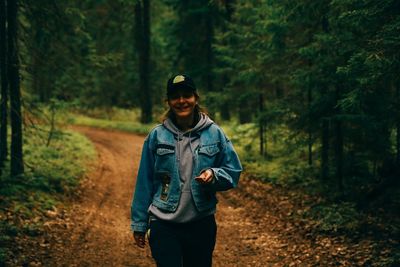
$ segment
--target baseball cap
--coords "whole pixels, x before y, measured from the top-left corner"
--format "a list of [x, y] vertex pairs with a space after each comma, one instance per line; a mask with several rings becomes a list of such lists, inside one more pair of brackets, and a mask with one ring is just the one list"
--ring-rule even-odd
[[183, 74], [179, 74], [172, 77], [168, 80], [167, 85], [167, 95], [168, 97], [175, 93], [179, 90], [191, 92], [196, 92], [196, 87], [192, 78], [187, 75]]

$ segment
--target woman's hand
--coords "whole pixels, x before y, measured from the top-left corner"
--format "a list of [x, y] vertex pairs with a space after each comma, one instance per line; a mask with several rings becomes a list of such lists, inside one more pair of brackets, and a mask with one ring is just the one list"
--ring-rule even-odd
[[195, 180], [200, 183], [203, 184], [208, 184], [212, 182], [214, 178], [214, 175], [212, 170], [210, 169], [206, 169], [208, 170], [203, 171], [199, 176], [195, 177]]
[[133, 234], [136, 245], [141, 248], [144, 248], [146, 243], [146, 233], [144, 232], [134, 232]]

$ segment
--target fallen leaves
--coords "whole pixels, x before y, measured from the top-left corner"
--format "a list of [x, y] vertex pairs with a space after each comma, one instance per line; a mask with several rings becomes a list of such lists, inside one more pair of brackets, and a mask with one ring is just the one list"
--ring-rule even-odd
[[[234, 224], [240, 234], [242, 245], [235, 243], [240, 250], [245, 252], [240, 259], [229, 261], [230, 266], [247, 266], [245, 262], [257, 262], [252, 266], [387, 266], [391, 265], [382, 265], [392, 252], [392, 248], [399, 244], [394, 240], [383, 242], [378, 239], [374, 240], [369, 235], [355, 239], [342, 233], [322, 233], [318, 231], [318, 222], [309, 220], [306, 215], [313, 203], [308, 197], [302, 198], [294, 193], [278, 188], [273, 188], [260, 182], [245, 177], [241, 182], [238, 189], [221, 194], [224, 200], [229, 203], [230, 208], [224, 212], [229, 213], [235, 209], [236, 215], [244, 219]], [[223, 219], [226, 224], [227, 215], [223, 215]], [[247, 252], [253, 250], [253, 254]], [[259, 261], [252, 260], [259, 259]]]

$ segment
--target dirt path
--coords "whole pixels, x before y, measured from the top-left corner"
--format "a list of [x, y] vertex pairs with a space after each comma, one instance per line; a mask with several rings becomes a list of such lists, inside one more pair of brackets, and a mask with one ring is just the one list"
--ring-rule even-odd
[[143, 251], [138, 249], [134, 246], [130, 228], [130, 203], [135, 182], [134, 178], [137, 171], [141, 149], [144, 137], [117, 132], [112, 132], [81, 127], [79, 131], [85, 134], [95, 145], [98, 155], [98, 162], [93, 171], [89, 173], [82, 186], [81, 199], [73, 205], [72, 210], [61, 219], [59, 224], [54, 223], [54, 233], [49, 233], [47, 243], [49, 244], [47, 257], [41, 262], [45, 266], [151, 266], [152, 262], [149, 250]]
[[[142, 146], [144, 138], [131, 134], [87, 128], [78, 129], [92, 140], [98, 152], [99, 161], [82, 186], [80, 199], [74, 202], [71, 208], [56, 211], [54, 218], [47, 223], [45, 233], [23, 245], [26, 251], [25, 266], [154, 266], [149, 249], [141, 250], [134, 245], [130, 229], [130, 204]], [[220, 194], [217, 215], [218, 230], [217, 243], [214, 255], [214, 266], [358, 266], [362, 266], [363, 262], [357, 260], [357, 255], [353, 255], [350, 261], [348, 255], [351, 248], [347, 243], [323, 237], [311, 240], [298, 233], [296, 226], [285, 218], [294, 208], [286, 196], [278, 195], [271, 186], [248, 179], [242, 179], [239, 189]], [[361, 251], [358, 258], [365, 259], [369, 251]]]

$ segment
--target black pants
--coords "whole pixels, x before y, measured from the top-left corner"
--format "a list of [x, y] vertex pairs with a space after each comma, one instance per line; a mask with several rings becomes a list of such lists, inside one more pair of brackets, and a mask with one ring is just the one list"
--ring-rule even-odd
[[216, 239], [216, 224], [214, 214], [194, 222], [184, 223], [181, 224], [168, 222], [160, 220], [153, 220], [150, 224], [150, 235], [149, 242], [151, 249], [152, 255], [156, 262], [158, 267], [179, 267], [183, 266], [188, 267], [208, 267], [212, 266], [212, 256]]

